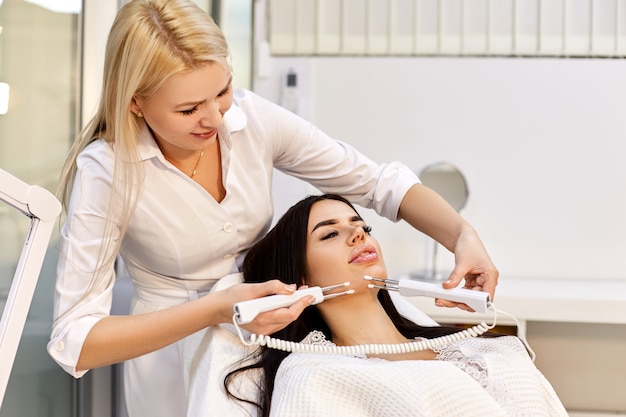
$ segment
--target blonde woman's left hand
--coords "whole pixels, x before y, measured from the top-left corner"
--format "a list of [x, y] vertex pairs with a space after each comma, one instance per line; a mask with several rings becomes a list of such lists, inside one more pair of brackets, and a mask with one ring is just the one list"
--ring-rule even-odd
[[[473, 290], [482, 291], [489, 293], [492, 300], [494, 299], [499, 273], [486, 251], [483, 244], [473, 228], [468, 226], [459, 237], [454, 251], [455, 255], [455, 266], [449, 277], [443, 284], [443, 288], [453, 288], [458, 287], [462, 280], [465, 280], [464, 288]], [[457, 307], [471, 311], [471, 309], [465, 305], [445, 300], [437, 299], [436, 304], [440, 306], [451, 307]]]

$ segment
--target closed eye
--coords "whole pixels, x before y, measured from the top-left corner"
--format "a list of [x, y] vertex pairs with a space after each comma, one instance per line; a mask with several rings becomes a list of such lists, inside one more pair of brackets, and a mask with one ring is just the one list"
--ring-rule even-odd
[[[325, 240], [330, 239], [339, 235], [339, 231], [332, 230], [322, 236], [320, 240]], [[372, 228], [371, 226], [367, 225], [363, 225], [362, 228], [365, 233], [369, 235], [371, 234]]]
[[228, 94], [232, 86], [232, 78], [231, 80], [224, 90], [221, 91], [218, 95], [218, 97], [222, 97]]
[[[195, 113], [199, 108], [200, 104], [196, 105], [192, 108], [191, 109], [181, 110], [180, 113], [184, 115], [191, 115]], [[232, 79], [227, 86], [217, 95], [218, 98], [223, 97], [228, 94], [232, 86]]]
[[181, 110], [180, 113], [184, 115], [191, 115], [193, 114], [197, 111], [199, 106], [195, 105], [192, 109], [185, 110]]

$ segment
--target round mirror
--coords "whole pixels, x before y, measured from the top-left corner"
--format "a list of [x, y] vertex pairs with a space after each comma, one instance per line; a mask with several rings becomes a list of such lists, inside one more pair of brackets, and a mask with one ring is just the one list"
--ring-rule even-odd
[[469, 194], [467, 183], [464, 176], [458, 168], [447, 162], [437, 162], [423, 168], [419, 175], [422, 184], [434, 190], [440, 195], [458, 212], [466, 206]]

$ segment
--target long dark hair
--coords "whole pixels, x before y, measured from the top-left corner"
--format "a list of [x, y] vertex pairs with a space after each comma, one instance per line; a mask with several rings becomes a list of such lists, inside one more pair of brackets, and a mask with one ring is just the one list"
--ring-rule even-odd
[[[276, 278], [286, 283], [299, 286], [307, 284], [306, 257], [307, 229], [310, 211], [315, 203], [325, 200], [334, 200], [342, 202], [351, 207], [358, 214], [353, 205], [341, 196], [330, 194], [308, 196], [289, 209], [266, 236], [251, 248], [244, 261], [243, 268], [244, 281], [250, 283]], [[267, 348], [259, 348], [255, 354], [255, 363], [234, 370], [227, 375], [224, 382], [227, 393], [231, 397], [257, 406], [264, 417], [269, 415], [275, 377], [280, 364], [290, 353]], [[408, 338], [422, 337], [431, 338], [458, 332], [460, 328], [442, 327], [426, 327], [420, 326], [400, 316], [387, 291], [379, 291], [378, 296], [379, 301], [401, 334]], [[330, 329], [315, 306], [310, 306], [303, 311], [299, 318], [281, 330], [271, 335], [272, 337], [290, 341], [301, 341], [313, 330], [322, 331], [330, 341], [331, 337]], [[230, 384], [238, 374], [252, 369], [261, 369], [263, 373], [260, 383], [259, 397], [255, 399], [240, 398], [229, 389]]]

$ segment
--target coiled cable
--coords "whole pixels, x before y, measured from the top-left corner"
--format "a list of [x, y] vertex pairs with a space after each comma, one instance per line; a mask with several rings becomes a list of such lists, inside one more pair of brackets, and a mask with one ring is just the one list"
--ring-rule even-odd
[[472, 337], [477, 337], [496, 326], [496, 313], [494, 307], [494, 315], [493, 324], [487, 325], [484, 321], [472, 327], [453, 334], [446, 335], [435, 338], [396, 344], [375, 344], [343, 346], [304, 343], [289, 341], [273, 338], [269, 336], [252, 334], [250, 336], [250, 340], [246, 340], [237, 323], [237, 313], [233, 317], [233, 323], [236, 329], [240, 339], [245, 345], [252, 346], [257, 345], [288, 352], [331, 354], [352, 356], [374, 354], [397, 354], [427, 350], [439, 350], [455, 342]]

